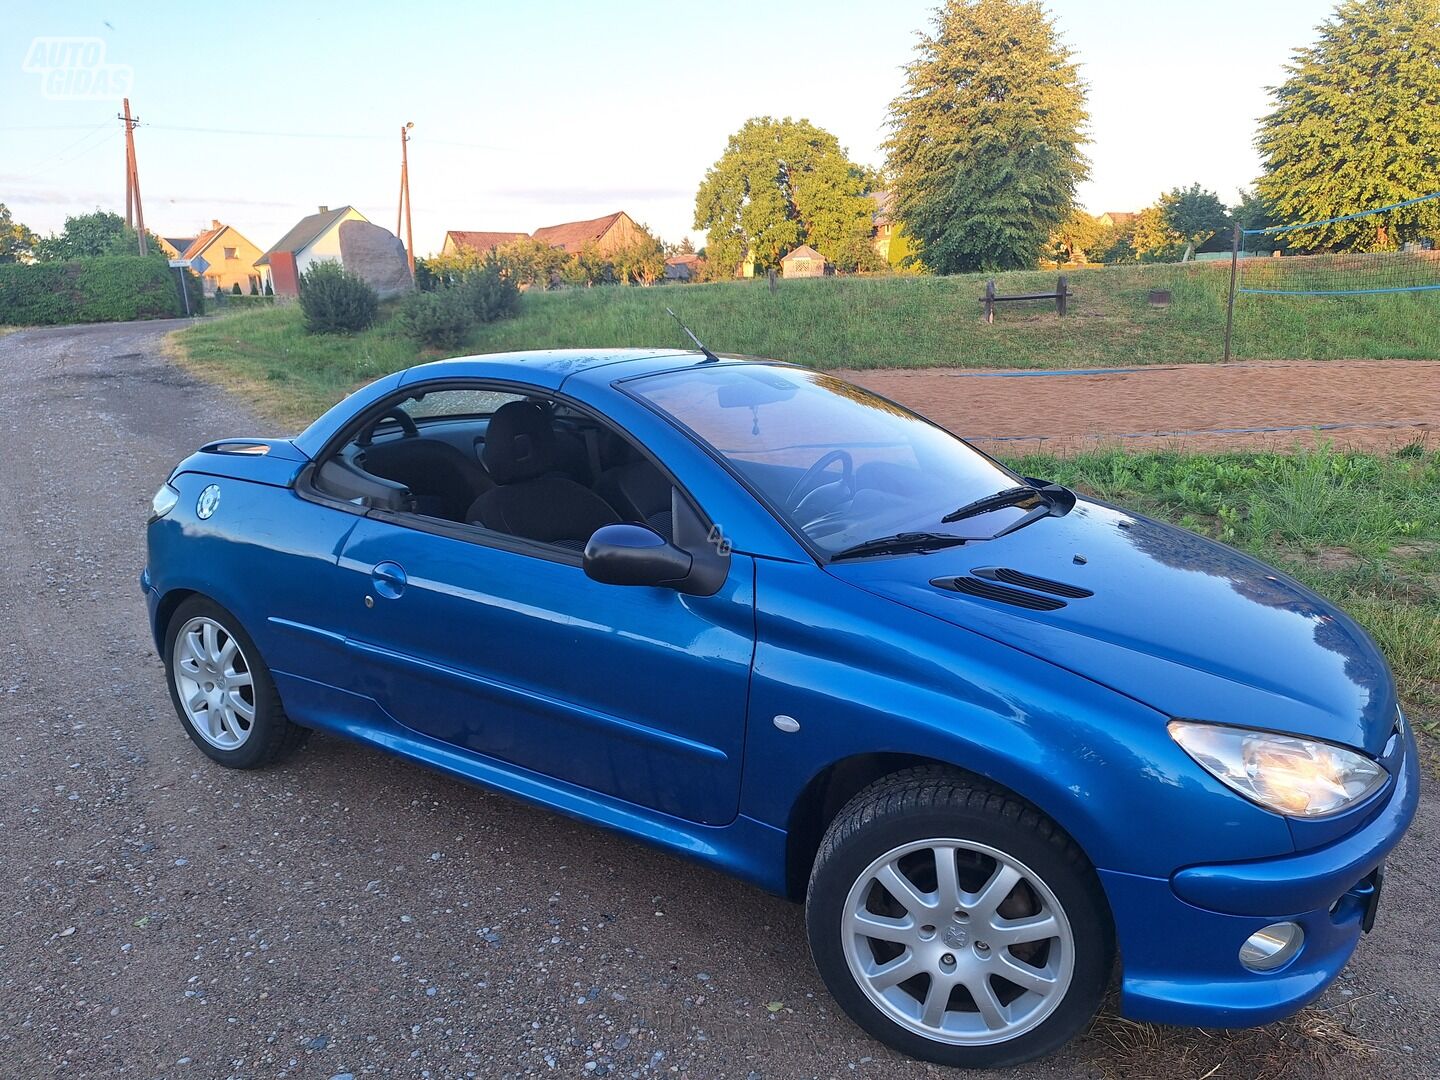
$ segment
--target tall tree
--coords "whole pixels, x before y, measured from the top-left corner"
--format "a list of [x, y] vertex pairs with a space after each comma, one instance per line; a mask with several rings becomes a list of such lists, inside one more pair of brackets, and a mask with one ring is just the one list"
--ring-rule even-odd
[[780, 257], [801, 244], [808, 243], [842, 270], [854, 270], [871, 233], [874, 204], [867, 196], [873, 173], [851, 162], [835, 136], [805, 120], [758, 117], [747, 121], [739, 131], [730, 136], [723, 156], [709, 169], [697, 193], [693, 228], [707, 230], [706, 257], [718, 275], [730, 275], [748, 254], [760, 270], [779, 266]]
[[[1274, 110], [1262, 120], [1256, 142], [1266, 168], [1256, 187], [1279, 221], [1298, 223], [1325, 220], [1429, 194], [1440, 188], [1440, 0], [1345, 0], [1318, 29], [1318, 41], [1295, 51], [1283, 84], [1271, 88]], [[1283, 236], [1286, 246], [1302, 250], [1375, 250], [1395, 247], [1404, 240], [1440, 232], [1440, 199], [1385, 217], [1339, 222]]]
[[1050, 236], [1070, 216], [1076, 185], [1088, 175], [1088, 163], [1080, 152], [1087, 120], [1084, 85], [1070, 53], [1041, 4], [1032, 0], [946, 0], [936, 14], [932, 33], [922, 34], [917, 57], [906, 69], [906, 89], [891, 103], [887, 169], [894, 178], [898, 214], [926, 266], [941, 273], [1035, 266]]
[[0, 202], [0, 263], [11, 263], [28, 260], [33, 257], [33, 253], [38, 237], [24, 224], [14, 220], [10, 209], [4, 204]]

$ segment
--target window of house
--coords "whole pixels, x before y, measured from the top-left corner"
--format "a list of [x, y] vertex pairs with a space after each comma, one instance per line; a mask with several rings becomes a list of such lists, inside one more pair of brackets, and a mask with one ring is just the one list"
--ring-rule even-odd
[[237, 249], [234, 247], [224, 247], [223, 252], [224, 258], [228, 260], [237, 258]]

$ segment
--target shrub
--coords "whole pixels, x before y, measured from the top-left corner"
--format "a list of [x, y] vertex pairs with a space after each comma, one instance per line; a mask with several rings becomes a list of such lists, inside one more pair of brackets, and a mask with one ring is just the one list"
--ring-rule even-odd
[[274, 295], [273, 288], [270, 280], [267, 278], [265, 282], [263, 293], [266, 297]]
[[260, 295], [257, 280], [253, 277], [251, 277], [249, 283], [249, 296], [256, 296]]
[[300, 275], [299, 300], [307, 330], [314, 333], [354, 332], [366, 329], [375, 321], [378, 305], [378, 296], [373, 288], [358, 276], [347, 271], [336, 261], [327, 260], [314, 263]]
[[396, 316], [397, 327], [408, 337], [423, 345], [445, 349], [454, 349], [461, 345], [476, 322], [469, 297], [458, 286], [427, 291], [416, 291], [405, 298]]
[[115, 255], [71, 261], [0, 265], [0, 324], [37, 325], [176, 317], [185, 314], [176, 276], [163, 259], [133, 255]]
[[232, 295], [238, 296], [242, 295], [242, 290], [239, 282], [232, 283], [231, 291]]
[[489, 323], [514, 314], [518, 307], [520, 295], [518, 284], [510, 275], [504, 272], [501, 262], [492, 254], [480, 267], [464, 273], [457, 284], [451, 287], [462, 294], [476, 323]]

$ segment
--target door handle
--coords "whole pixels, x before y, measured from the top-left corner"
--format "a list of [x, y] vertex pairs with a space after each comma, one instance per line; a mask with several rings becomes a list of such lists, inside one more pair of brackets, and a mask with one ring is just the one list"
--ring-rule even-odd
[[378, 564], [372, 568], [372, 583], [375, 591], [378, 595], [388, 599], [398, 599], [405, 590], [408, 581], [404, 568], [395, 562], [386, 561]]

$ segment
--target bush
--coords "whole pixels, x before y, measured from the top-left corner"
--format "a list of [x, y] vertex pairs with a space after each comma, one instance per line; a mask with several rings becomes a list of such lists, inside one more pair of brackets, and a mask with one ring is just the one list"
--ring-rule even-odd
[[458, 286], [430, 291], [416, 291], [405, 298], [396, 317], [397, 326], [408, 337], [423, 345], [445, 349], [454, 349], [461, 345], [476, 322], [470, 300]]
[[366, 329], [375, 321], [378, 305], [378, 296], [373, 288], [361, 278], [345, 270], [338, 261], [327, 260], [314, 263], [300, 275], [299, 300], [307, 330], [313, 333], [355, 332]]
[[185, 315], [176, 275], [162, 259], [151, 256], [117, 255], [71, 261], [0, 265], [0, 324], [39, 325], [177, 317]]
[[232, 283], [231, 291], [232, 295], [237, 296], [242, 295], [242, 290], [239, 282]]
[[478, 268], [464, 273], [457, 284], [451, 287], [462, 294], [476, 323], [489, 323], [514, 314], [518, 308], [520, 295], [517, 282], [509, 275], [505, 273], [499, 260], [493, 254]]

